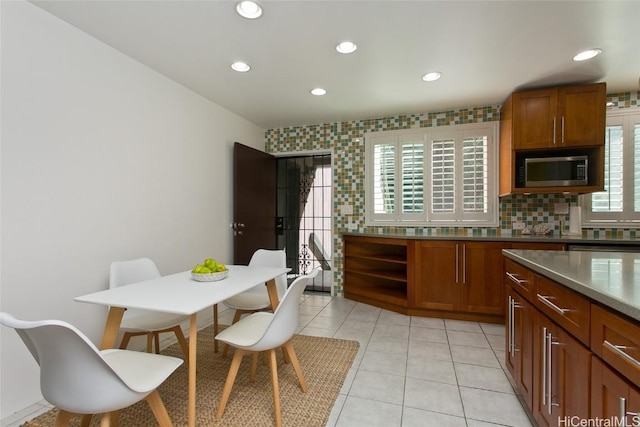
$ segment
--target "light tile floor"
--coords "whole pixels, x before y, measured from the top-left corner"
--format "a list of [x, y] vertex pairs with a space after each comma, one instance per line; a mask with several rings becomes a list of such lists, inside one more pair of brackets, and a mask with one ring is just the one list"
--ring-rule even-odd
[[[407, 316], [341, 298], [334, 298], [324, 294], [306, 293], [300, 302], [299, 333], [360, 341], [360, 349], [338, 397], [326, 427], [395, 427], [447, 427], [532, 426], [514, 391], [510, 378], [504, 367], [504, 349], [505, 329], [503, 325]], [[18, 427], [23, 422], [51, 408], [44, 400], [0, 421], [0, 427]], [[220, 322], [228, 324], [232, 317], [231, 309], [220, 313]], [[171, 344], [169, 337], [163, 346]]]

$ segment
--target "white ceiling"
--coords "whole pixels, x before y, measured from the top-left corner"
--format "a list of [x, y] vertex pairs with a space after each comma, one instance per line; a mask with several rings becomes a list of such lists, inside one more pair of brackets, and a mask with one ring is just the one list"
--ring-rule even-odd
[[[77, 1], [33, 1], [33, 3], [218, 104], [264, 128], [314, 124], [500, 104], [513, 90], [569, 83], [607, 82], [607, 93], [639, 90], [640, 72], [640, 1], [273, 1], [263, 0], [264, 16], [257, 20], [248, 20], [236, 15], [234, 1]], [[603, 49], [602, 56], [579, 64], [570, 60], [577, 51], [594, 47]], [[353, 40], [360, 48], [350, 56], [336, 53], [335, 46], [341, 40]], [[249, 73], [232, 72], [230, 64], [239, 59], [253, 66]], [[443, 73], [441, 80], [427, 84], [420, 77], [433, 69]], [[329, 92], [323, 97], [314, 97], [308, 92], [319, 85]]]

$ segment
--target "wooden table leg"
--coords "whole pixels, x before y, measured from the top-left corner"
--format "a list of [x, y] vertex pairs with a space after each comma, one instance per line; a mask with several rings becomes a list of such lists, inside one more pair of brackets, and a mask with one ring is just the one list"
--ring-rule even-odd
[[111, 306], [109, 309], [108, 315], [100, 347], [101, 350], [115, 348], [115, 345], [121, 322], [125, 309], [126, 308], [120, 307], [115, 307]]
[[270, 280], [266, 283], [267, 289], [273, 312], [275, 312], [276, 309], [279, 303], [279, 297], [277, 291], [276, 281], [275, 278]]
[[215, 338], [219, 331], [218, 314], [218, 305], [214, 303], [213, 310], [213, 317], [214, 337], [214, 353], [218, 353], [218, 342]]
[[188, 378], [188, 427], [195, 427], [196, 413], [196, 360], [197, 338], [197, 313], [195, 313], [190, 316], [189, 339], [189, 355]]

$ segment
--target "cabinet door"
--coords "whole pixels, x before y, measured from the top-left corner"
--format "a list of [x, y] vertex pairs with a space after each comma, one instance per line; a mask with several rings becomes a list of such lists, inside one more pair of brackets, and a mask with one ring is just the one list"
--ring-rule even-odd
[[558, 426], [558, 420], [569, 419], [574, 416], [580, 419], [587, 419], [589, 415], [589, 394], [590, 352], [561, 328], [541, 313], [537, 313], [534, 334], [534, 416], [540, 426]]
[[578, 146], [593, 146], [604, 145], [604, 134], [606, 110], [606, 84], [574, 86], [560, 88], [558, 94], [558, 116], [559, 124], [556, 131], [556, 138], [559, 146], [573, 147]]
[[[640, 389], [630, 384], [617, 373], [611, 369], [598, 358], [593, 355], [592, 362], [591, 408], [590, 417], [595, 418], [613, 420], [618, 423], [613, 425], [625, 425], [629, 426], [640, 425]], [[626, 425], [621, 422], [623, 417], [626, 417]]]
[[524, 149], [547, 148], [555, 146], [555, 129], [557, 126], [555, 119], [557, 111], [557, 89], [545, 89], [532, 91], [513, 93], [513, 145], [516, 150]]
[[505, 361], [508, 369], [521, 393], [523, 398], [530, 410], [533, 408], [533, 339], [532, 335], [534, 310], [532, 305], [510, 287], [506, 287], [507, 298], [506, 317], [506, 352]]
[[419, 307], [438, 310], [454, 311], [459, 309], [459, 283], [461, 275], [459, 252], [460, 243], [448, 241], [422, 241], [416, 245], [415, 296], [415, 305]]
[[503, 278], [504, 264], [502, 250], [507, 245], [497, 242], [462, 242], [460, 246], [462, 262], [464, 263], [461, 280], [461, 310], [472, 313], [480, 313], [504, 315], [504, 285]]

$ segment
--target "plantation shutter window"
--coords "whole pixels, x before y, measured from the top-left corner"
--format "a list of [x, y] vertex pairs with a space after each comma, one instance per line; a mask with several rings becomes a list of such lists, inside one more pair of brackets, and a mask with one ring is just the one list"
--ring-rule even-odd
[[395, 131], [373, 133], [365, 136], [366, 159], [365, 166], [365, 224], [372, 225], [440, 226], [449, 224], [453, 226], [478, 225], [497, 226], [497, 174], [495, 166], [495, 148], [497, 127], [495, 123], [445, 126], [435, 129], [426, 129], [419, 133], [415, 131]]
[[640, 112], [636, 109], [611, 112], [607, 116], [607, 123], [605, 129], [604, 191], [581, 196], [583, 208], [585, 212], [583, 227], [640, 227]]

